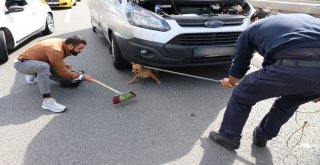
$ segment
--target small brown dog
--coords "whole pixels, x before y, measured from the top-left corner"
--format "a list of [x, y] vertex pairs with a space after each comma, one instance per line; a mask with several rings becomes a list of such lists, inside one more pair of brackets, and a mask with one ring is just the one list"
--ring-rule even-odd
[[141, 65], [140, 64], [136, 64], [132, 62], [131, 61], [132, 66], [132, 70], [131, 72], [133, 73], [134, 77], [132, 80], [128, 81], [128, 84], [132, 84], [137, 78], [147, 78], [149, 77], [155, 80], [157, 84], [161, 84], [160, 80], [156, 77], [157, 73], [157, 71], [145, 68]]

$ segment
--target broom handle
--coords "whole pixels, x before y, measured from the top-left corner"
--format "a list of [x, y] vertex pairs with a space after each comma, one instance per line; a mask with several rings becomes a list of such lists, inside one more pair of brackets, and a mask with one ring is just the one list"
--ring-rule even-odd
[[[117, 90], [99, 81], [95, 79], [94, 78], [94, 82], [95, 82], [104, 87], [118, 94], [120, 94], [122, 93]], [[82, 75], [83, 73], [75, 69], [71, 68], [70, 69], [70, 70], [78, 73]]]
[[172, 71], [168, 70], [161, 69], [147, 66], [142, 66], [149, 69], [158, 70], [156, 71], [161, 71], [169, 73], [176, 74], [189, 77], [200, 79], [214, 82], [219, 82], [220, 84], [220, 80], [218, 80], [202, 77], [193, 75], [182, 73]]
[[95, 79], [95, 83], [96, 82], [100, 85], [118, 94], [120, 94], [122, 93], [117, 90], [99, 81]]

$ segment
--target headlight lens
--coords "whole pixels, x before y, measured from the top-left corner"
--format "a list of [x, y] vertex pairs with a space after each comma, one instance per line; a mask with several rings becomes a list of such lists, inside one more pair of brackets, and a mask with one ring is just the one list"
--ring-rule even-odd
[[126, 11], [126, 15], [128, 22], [132, 25], [144, 28], [161, 31], [166, 31], [170, 30], [170, 27], [165, 20], [151, 12], [141, 8], [136, 8], [138, 9], [127, 9]]

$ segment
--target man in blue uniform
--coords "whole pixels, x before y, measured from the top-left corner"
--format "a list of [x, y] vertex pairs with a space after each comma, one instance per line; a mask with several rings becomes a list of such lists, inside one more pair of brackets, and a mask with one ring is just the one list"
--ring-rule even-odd
[[[241, 34], [237, 42], [237, 51], [229, 72], [229, 77], [221, 80], [222, 87], [231, 87], [236, 86], [228, 103], [219, 132], [210, 132], [209, 138], [219, 144], [230, 149], [237, 149], [240, 145], [241, 134], [246, 121], [253, 105], [262, 100], [270, 98], [277, 97], [269, 112], [265, 116], [257, 127], [253, 130], [253, 143], [257, 146], [262, 147], [266, 146], [267, 141], [277, 136], [282, 125], [287, 122], [297, 109], [301, 105], [310, 101], [319, 101], [320, 95], [320, 20], [309, 15], [303, 14], [283, 14], [265, 18], [255, 22], [246, 30]], [[253, 56], [254, 50], [264, 57], [263, 64], [263, 68], [245, 76], [245, 77], [237, 87], [239, 79], [243, 78], [249, 68], [250, 61]]]

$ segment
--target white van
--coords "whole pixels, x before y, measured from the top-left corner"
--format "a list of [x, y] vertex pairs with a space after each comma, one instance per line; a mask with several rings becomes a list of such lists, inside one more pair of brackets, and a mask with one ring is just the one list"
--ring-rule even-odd
[[131, 61], [145, 65], [160, 67], [179, 66], [213, 65], [230, 63], [235, 53], [235, 48], [237, 39], [241, 32], [245, 30], [250, 24], [250, 17], [254, 12], [254, 8], [244, 0], [88, 0], [88, 5], [91, 17], [93, 31], [101, 31], [111, 44], [110, 51], [113, 58], [113, 65], [118, 69], [127, 67]]
[[45, 34], [49, 34], [53, 33], [54, 29], [54, 25], [53, 14], [49, 6], [43, 3], [39, 0], [1, 0], [0, 3], [0, 63], [6, 62], [8, 59], [8, 49], [13, 49], [24, 41], [36, 34], [40, 32]]

